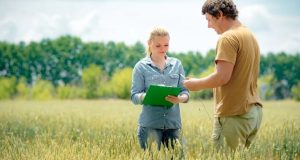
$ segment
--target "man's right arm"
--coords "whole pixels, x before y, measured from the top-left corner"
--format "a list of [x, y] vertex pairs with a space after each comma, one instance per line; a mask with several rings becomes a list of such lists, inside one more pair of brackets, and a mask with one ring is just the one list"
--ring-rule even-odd
[[226, 61], [219, 60], [217, 61], [216, 62], [216, 67], [215, 71], [211, 74], [209, 76], [198, 79], [196, 78], [190, 78], [186, 80], [183, 81], [185, 87], [191, 91], [196, 91], [209, 88], [215, 88], [221, 86], [225, 84], [230, 80], [234, 66], [235, 65], [231, 63]]

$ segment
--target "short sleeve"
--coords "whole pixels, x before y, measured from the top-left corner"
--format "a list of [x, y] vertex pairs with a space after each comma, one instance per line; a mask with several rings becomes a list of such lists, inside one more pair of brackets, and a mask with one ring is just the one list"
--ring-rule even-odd
[[223, 38], [222, 35], [218, 41], [216, 51], [217, 55], [216, 56], [215, 61], [220, 60], [226, 61], [231, 63], [234, 64], [235, 64], [238, 52], [238, 47], [239, 45], [237, 41], [232, 38], [226, 37], [224, 36]]

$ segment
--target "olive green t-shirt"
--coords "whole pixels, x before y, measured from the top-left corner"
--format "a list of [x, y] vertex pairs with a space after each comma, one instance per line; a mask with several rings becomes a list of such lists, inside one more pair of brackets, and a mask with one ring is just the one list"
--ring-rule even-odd
[[241, 26], [236, 28], [228, 30], [221, 35], [218, 41], [216, 49], [217, 54], [215, 60], [216, 64], [218, 60], [226, 61], [234, 64], [232, 75], [228, 83], [220, 87], [214, 88], [215, 106], [215, 116], [218, 117], [228, 116], [239, 115], [246, 113], [248, 109], [249, 104], [258, 103], [262, 106], [257, 91], [257, 79], [259, 74], [260, 52], [258, 44], [255, 38], [248, 28], [244, 26]]

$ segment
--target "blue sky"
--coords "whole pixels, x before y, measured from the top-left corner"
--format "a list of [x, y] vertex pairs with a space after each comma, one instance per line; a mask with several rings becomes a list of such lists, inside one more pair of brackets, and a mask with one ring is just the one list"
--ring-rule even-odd
[[[218, 36], [212, 29], [208, 29], [206, 19], [201, 13], [201, 8], [204, 0], [192, 0], [188, 1], [174, 0], [78, 0], [0, 0], [0, 41], [7, 41], [15, 43], [22, 41], [28, 42], [33, 41], [38, 41], [44, 38], [54, 38], [67, 34], [78, 36], [85, 42], [94, 41], [108, 42], [109, 41], [124, 42], [129, 45], [139, 41], [145, 45], [150, 31], [154, 26], [162, 26], [168, 29], [171, 36], [170, 47], [170, 51], [178, 52], [197, 51], [205, 53], [210, 49], [215, 48]], [[296, 0], [235, 0], [240, 13], [239, 18], [243, 24], [249, 27], [255, 34], [259, 42], [262, 53], [285, 51], [291, 53], [300, 52], [300, 9], [300, 1]]]

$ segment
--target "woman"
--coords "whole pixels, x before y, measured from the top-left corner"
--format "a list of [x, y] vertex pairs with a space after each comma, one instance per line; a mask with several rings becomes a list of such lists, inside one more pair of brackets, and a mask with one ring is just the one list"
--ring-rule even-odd
[[166, 54], [169, 48], [169, 41], [170, 39], [169, 34], [164, 28], [155, 28], [151, 33], [148, 41], [147, 56], [139, 61], [135, 66], [133, 70], [131, 94], [131, 99], [134, 104], [143, 104], [143, 100], [150, 85], [163, 85], [177, 87], [181, 87], [181, 90], [178, 96], [167, 96], [166, 100], [174, 104], [171, 108], [163, 107], [144, 105], [141, 113], [139, 119], [137, 132], [138, 138], [141, 148], [145, 150], [150, 145], [149, 140], [153, 138], [156, 142], [158, 150], [159, 150], [162, 143], [165, 147], [169, 147], [169, 142], [171, 142], [171, 146], [173, 147], [175, 139], [179, 139], [181, 126], [181, 118], [180, 114], [179, 103], [183, 103], [187, 102], [189, 98], [189, 94], [187, 89], [183, 87], [182, 81], [184, 80], [184, 75], [185, 75], [183, 67], [181, 63], [178, 59], [166, 56]]

